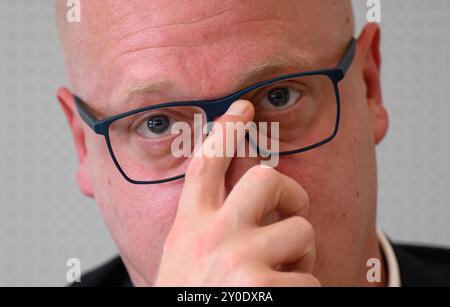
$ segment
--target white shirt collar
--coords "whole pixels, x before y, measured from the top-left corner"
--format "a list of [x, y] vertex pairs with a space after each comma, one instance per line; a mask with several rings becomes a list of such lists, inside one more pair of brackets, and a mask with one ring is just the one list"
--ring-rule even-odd
[[382, 230], [378, 228], [377, 231], [378, 240], [381, 248], [382, 253], [386, 262], [387, 274], [387, 287], [400, 287], [401, 283], [399, 267], [397, 259], [391, 244]]

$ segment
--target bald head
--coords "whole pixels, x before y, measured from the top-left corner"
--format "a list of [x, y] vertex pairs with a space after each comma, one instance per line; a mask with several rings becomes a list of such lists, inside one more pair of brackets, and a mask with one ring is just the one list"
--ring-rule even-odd
[[[139, 0], [119, 1], [113, 0], [91, 1], [81, 0], [81, 23], [68, 23], [66, 19], [67, 8], [64, 1], [57, 1], [57, 17], [59, 30], [67, 65], [69, 81], [74, 90], [92, 98], [101, 92], [109, 92], [123, 90], [131, 81], [119, 76], [127, 71], [129, 78], [139, 79], [148, 78], [142, 70], [155, 70], [157, 76], [165, 73], [178, 63], [184, 63], [175, 73], [182, 78], [193, 78], [186, 70], [195, 70], [197, 75], [212, 75], [219, 73], [237, 79], [236, 74], [229, 74], [219, 63], [225, 65], [257, 62], [264, 57], [294, 53], [305, 58], [306, 63], [319, 63], [330, 62], [337, 57], [336, 50], [342, 51], [352, 34], [354, 29], [352, 9], [350, 0], [341, 1], [327, 0], [295, 0], [279, 2], [261, 0], [255, 1], [193, 1], [189, 0], [169, 1], [156, 1]], [[213, 86], [204, 84], [203, 88], [196, 88], [197, 96]]]

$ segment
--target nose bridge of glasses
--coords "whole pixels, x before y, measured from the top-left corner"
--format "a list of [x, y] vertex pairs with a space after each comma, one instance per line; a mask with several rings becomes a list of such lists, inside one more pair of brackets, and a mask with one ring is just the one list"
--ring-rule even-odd
[[209, 122], [213, 121], [216, 118], [222, 115], [226, 112], [233, 102], [239, 99], [239, 97], [237, 96], [231, 96], [225, 98], [207, 102], [201, 104], [201, 108], [203, 109], [206, 114], [207, 120]]

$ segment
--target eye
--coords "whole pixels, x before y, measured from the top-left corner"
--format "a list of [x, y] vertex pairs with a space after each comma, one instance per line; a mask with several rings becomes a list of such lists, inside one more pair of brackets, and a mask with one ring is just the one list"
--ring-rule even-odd
[[145, 138], [153, 138], [153, 139], [162, 137], [170, 134], [172, 124], [173, 124], [172, 120], [168, 116], [164, 115], [154, 115], [147, 118], [138, 126], [137, 130], [139, 134]]
[[274, 88], [268, 91], [263, 98], [260, 104], [261, 108], [266, 109], [271, 109], [280, 110], [288, 108], [296, 103], [301, 97], [301, 92], [291, 87], [286, 86], [284, 87], [280, 87]]

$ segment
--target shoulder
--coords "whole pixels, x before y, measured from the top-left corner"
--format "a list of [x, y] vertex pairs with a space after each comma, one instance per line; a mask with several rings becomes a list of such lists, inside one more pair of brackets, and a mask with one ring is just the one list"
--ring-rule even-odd
[[401, 279], [402, 286], [450, 286], [450, 249], [427, 246], [400, 244], [392, 244], [393, 248], [399, 264]]
[[80, 282], [74, 283], [69, 286], [71, 287], [115, 287], [132, 286], [128, 273], [120, 257], [117, 256], [98, 267], [86, 273], [81, 276]]

